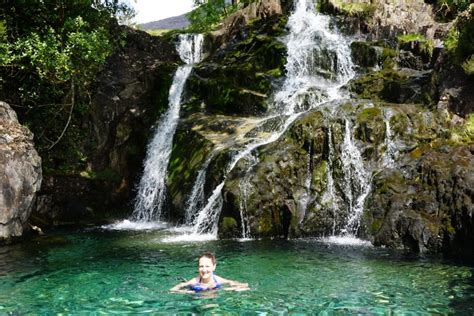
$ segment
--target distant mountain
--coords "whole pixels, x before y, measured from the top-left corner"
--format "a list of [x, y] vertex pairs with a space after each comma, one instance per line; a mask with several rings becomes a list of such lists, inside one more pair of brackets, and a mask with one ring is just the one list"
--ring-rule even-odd
[[143, 30], [167, 29], [181, 29], [186, 27], [190, 24], [188, 20], [185, 15], [184, 13], [183, 15], [171, 17], [157, 21], [149, 22], [143, 24], [139, 24], [139, 28]]

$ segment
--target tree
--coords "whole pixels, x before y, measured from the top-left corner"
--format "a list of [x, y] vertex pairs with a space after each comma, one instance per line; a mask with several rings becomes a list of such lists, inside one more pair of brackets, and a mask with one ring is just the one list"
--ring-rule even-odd
[[[108, 58], [121, 43], [120, 34], [113, 34], [117, 28], [116, 17], [128, 16], [134, 12], [119, 0], [100, 1], [96, 0], [50, 0], [38, 1], [33, 5], [27, 1], [7, 1], [0, 6], [0, 99], [7, 101], [15, 107], [24, 124], [28, 125], [35, 135], [35, 141], [43, 159], [47, 161], [48, 152], [67, 136], [72, 121], [78, 121], [87, 110], [93, 79], [103, 66]], [[65, 152], [72, 151], [77, 159], [81, 156], [80, 149], [70, 148], [78, 145], [73, 141], [69, 141], [67, 146], [62, 146]]]

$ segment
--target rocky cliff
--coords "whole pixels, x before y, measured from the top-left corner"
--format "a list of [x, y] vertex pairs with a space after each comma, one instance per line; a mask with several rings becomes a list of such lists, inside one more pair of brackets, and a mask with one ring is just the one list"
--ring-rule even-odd
[[42, 179], [41, 160], [34, 147], [32, 134], [27, 128], [20, 125], [15, 112], [5, 102], [0, 102], [0, 182], [1, 186], [0, 195], [0, 242], [22, 235], [24, 230], [30, 228], [27, 226], [28, 221], [36, 195], [40, 188]]
[[[99, 75], [95, 84], [97, 88], [92, 96], [89, 110], [79, 123], [81, 127], [81, 135], [77, 145], [81, 152], [82, 160], [77, 168], [69, 168], [73, 171], [50, 170], [46, 173], [33, 216], [35, 223], [41, 226], [49, 225], [86, 223], [107, 221], [108, 219], [127, 216], [133, 203], [133, 190], [141, 171], [148, 138], [157, 119], [167, 104], [168, 91], [171, 84], [172, 74], [177, 65], [179, 58], [174, 48], [173, 40], [154, 37], [144, 32], [134, 30], [121, 26], [116, 32], [124, 32], [126, 44], [109, 59], [105, 68]], [[65, 163], [72, 165], [77, 162], [69, 161]]]
[[[472, 81], [460, 68], [449, 62], [449, 55], [442, 45], [453, 22], [438, 22], [429, 4], [411, 1], [393, 3], [389, 1], [367, 2], [359, 1], [361, 11], [355, 15], [354, 6], [350, 11], [339, 1], [323, 1], [320, 9], [339, 16], [331, 21], [353, 37], [351, 49], [358, 75], [346, 85], [352, 99], [341, 103], [330, 103], [299, 117], [277, 141], [260, 147], [240, 161], [228, 175], [226, 167], [236, 151], [263, 130], [248, 131], [258, 124], [260, 114], [267, 112], [274, 92], [281, 86], [285, 60], [281, 37], [285, 32], [286, 17], [277, 10], [269, 16], [246, 23], [244, 17], [238, 28], [228, 32], [220, 31], [217, 38], [209, 37], [208, 56], [197, 68], [190, 79], [187, 90], [187, 111], [179, 127], [170, 167], [170, 200], [174, 216], [181, 220], [194, 180], [200, 171], [207, 170], [203, 194], [208, 199], [223, 179], [221, 212], [218, 219], [219, 235], [223, 237], [240, 237], [245, 234], [255, 237], [295, 237], [353, 233], [378, 245], [421, 251], [442, 252], [464, 256], [473, 256], [468, 244], [474, 241], [473, 219], [473, 116], [469, 114], [474, 110], [470, 88]], [[350, 214], [360, 204], [360, 222], [353, 223]], [[347, 163], [360, 154], [359, 162]], [[192, 139], [199, 148], [188, 146]]]
[[[287, 23], [292, 1], [265, 0], [254, 3], [225, 20], [219, 29], [205, 35], [205, 59], [195, 66], [187, 82], [168, 172], [167, 218], [177, 222], [184, 221], [188, 200], [198, 175], [203, 175], [198, 208], [202, 208], [221, 182], [221, 203], [213, 212], [220, 237], [300, 237], [350, 233], [372, 241], [376, 245], [472, 256], [469, 246], [474, 240], [473, 215], [473, 113], [472, 79], [455, 63], [443, 45], [454, 22], [438, 22], [430, 5], [417, 1], [351, 1], [321, 1], [319, 9], [332, 15], [327, 24], [351, 37], [350, 46], [356, 76], [342, 88], [348, 98], [344, 100], [332, 101], [308, 112], [310, 101], [327, 99], [328, 92], [306, 91], [300, 97], [300, 114], [275, 141], [263, 144], [228, 168], [235, 154], [266, 133], [280, 119], [272, 106], [277, 98], [275, 94], [287, 85]], [[81, 222], [128, 215], [145, 151], [153, 126], [167, 104], [168, 91], [178, 60], [174, 47], [175, 36], [153, 38], [141, 32], [128, 31], [126, 47], [112, 57], [97, 82], [97, 92], [92, 98], [92, 110], [82, 126], [86, 132], [81, 145], [85, 154], [85, 166], [79, 174], [47, 174], [40, 193], [36, 216], [43, 223]], [[323, 64], [317, 75], [327, 81], [335, 79], [331, 70], [341, 63], [326, 47], [315, 47], [311, 63]], [[356, 222], [351, 215], [356, 208], [359, 213]]]

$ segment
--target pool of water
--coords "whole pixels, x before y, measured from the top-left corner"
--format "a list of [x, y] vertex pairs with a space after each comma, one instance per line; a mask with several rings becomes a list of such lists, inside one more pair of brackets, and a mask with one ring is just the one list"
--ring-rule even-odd
[[[60, 231], [16, 245], [0, 247], [0, 314], [53, 314], [112, 313], [214, 314], [240, 313], [247, 314], [410, 314], [474, 314], [474, 266], [451, 262], [438, 258], [410, 255], [389, 250], [360, 245], [340, 245], [311, 239], [286, 241], [268, 240], [253, 240], [245, 241], [229, 240], [168, 242], [172, 233], [166, 230], [113, 231], [97, 228], [89, 230]], [[245, 292], [232, 292], [220, 291], [204, 295], [192, 294], [172, 294], [168, 290], [177, 283], [195, 276], [197, 271], [196, 256], [205, 249], [215, 252], [218, 260], [217, 274], [227, 278], [248, 282], [252, 290]]]

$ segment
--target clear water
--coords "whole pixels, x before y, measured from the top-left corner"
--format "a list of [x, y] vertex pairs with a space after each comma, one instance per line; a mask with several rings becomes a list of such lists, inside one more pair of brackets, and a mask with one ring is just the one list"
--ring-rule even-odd
[[[106, 231], [95, 229], [87, 231], [61, 232], [17, 245], [0, 248], [0, 314], [53, 314], [114, 313], [199, 314], [315, 314], [328, 315], [359, 314], [417, 314], [474, 314], [474, 267], [445, 261], [438, 258], [411, 256], [389, 250], [360, 246], [348, 246], [325, 243], [315, 240], [271, 241], [246, 241], [226, 240], [188, 243], [166, 243], [161, 241], [172, 233], [165, 230], [143, 231]], [[171, 294], [167, 290], [180, 281], [193, 277], [197, 268], [195, 258], [203, 250], [215, 251], [218, 257], [217, 274], [233, 279], [249, 282], [252, 290], [247, 292], [217, 292], [209, 295]]]

